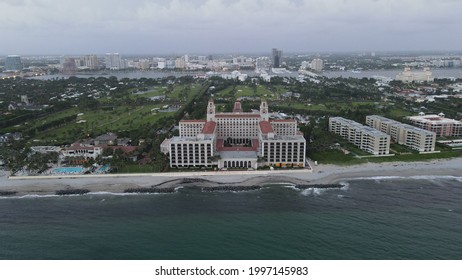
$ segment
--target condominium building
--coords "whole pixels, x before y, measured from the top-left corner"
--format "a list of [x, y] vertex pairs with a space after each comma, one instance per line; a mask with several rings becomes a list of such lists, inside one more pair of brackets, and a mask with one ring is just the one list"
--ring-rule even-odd
[[82, 66], [83, 66], [91, 70], [94, 70], [99, 68], [99, 63], [98, 59], [96, 55], [85, 55], [81, 57], [82, 63], [83, 61]]
[[422, 113], [418, 116], [414, 116], [408, 117], [412, 124], [420, 128], [430, 131], [435, 132], [437, 137], [458, 137], [462, 136], [462, 122], [453, 119], [445, 118], [445, 114], [441, 113], [437, 115], [425, 115]]
[[259, 113], [244, 112], [239, 101], [235, 102], [233, 112], [220, 113], [216, 112], [214, 102], [210, 100], [207, 107], [207, 120], [180, 120], [179, 125], [179, 136], [164, 140], [161, 146], [161, 151], [170, 156], [170, 167], [216, 167], [220, 169], [227, 168], [250, 168], [255, 169], [262, 166], [291, 167], [305, 167], [306, 142], [302, 133], [298, 131], [297, 122], [291, 119], [283, 120], [274, 120], [269, 118], [268, 105], [266, 101], [261, 102]]
[[321, 72], [323, 69], [324, 63], [323, 65], [323, 60], [318, 58], [314, 58], [310, 64], [310, 68], [316, 71]]
[[126, 67], [125, 61], [122, 59], [119, 53], [106, 53], [105, 58], [105, 66], [107, 69], [116, 70], [125, 69]]
[[387, 134], [390, 135], [392, 141], [418, 151], [421, 152], [427, 152], [434, 151], [435, 147], [436, 137], [436, 133], [409, 125], [401, 123], [391, 119], [376, 115], [371, 115], [366, 117], [366, 123], [367, 125]]
[[21, 61], [21, 57], [17, 55], [8, 55], [5, 60], [5, 70], [10, 71], [19, 71], [23, 69], [23, 65]]
[[330, 117], [329, 120], [329, 131], [339, 135], [346, 139], [351, 143], [358, 147], [362, 150], [371, 153], [375, 155], [384, 155], [389, 154], [390, 140], [390, 136], [382, 132], [367, 126], [365, 126], [354, 121], [342, 118], [343, 117]]

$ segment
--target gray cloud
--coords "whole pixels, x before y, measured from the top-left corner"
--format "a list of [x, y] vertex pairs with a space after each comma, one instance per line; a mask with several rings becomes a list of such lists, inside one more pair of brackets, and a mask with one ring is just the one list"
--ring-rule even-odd
[[272, 47], [280, 47], [287, 51], [389, 50], [446, 49], [462, 49], [462, 39], [456, 35], [462, 25], [460, 14], [462, 2], [454, 0], [435, 1], [425, 0], [351, 0], [236, 0], [232, 1], [218, 0], [189, 1], [183, 0], [146, 1], [123, 0], [114, 1], [106, 0], [55, 1], [51, 0], [1, 0], [0, 5], [0, 36], [2, 42], [0, 52], [5, 53], [103, 53], [107, 51], [118, 51], [122, 53], [158, 53], [193, 52], [202, 53], [217, 52], [266, 51]]

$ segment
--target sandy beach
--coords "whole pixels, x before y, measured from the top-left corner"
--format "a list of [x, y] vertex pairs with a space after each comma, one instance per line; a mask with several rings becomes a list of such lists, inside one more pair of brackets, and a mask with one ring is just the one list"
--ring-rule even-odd
[[195, 186], [207, 187], [218, 186], [252, 186], [273, 183], [310, 184], [329, 184], [359, 178], [383, 176], [397, 176], [401, 177], [422, 176], [462, 176], [462, 158], [449, 159], [418, 162], [401, 162], [371, 163], [349, 166], [325, 165], [314, 166], [312, 171], [308, 170], [241, 171], [201, 172], [187, 172], [136, 174], [111, 174], [99, 176], [82, 175], [78, 176], [44, 177], [9, 177], [8, 172], [0, 171], [0, 191], [14, 191], [18, 197], [26, 194], [39, 195], [54, 194], [57, 190], [70, 189], [86, 189], [92, 192], [103, 192], [120, 193], [129, 188], [144, 188], [148, 187], [165, 188]]

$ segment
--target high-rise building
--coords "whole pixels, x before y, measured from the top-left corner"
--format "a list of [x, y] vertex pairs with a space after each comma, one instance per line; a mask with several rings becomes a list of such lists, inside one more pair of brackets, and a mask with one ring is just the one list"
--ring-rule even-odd
[[323, 60], [319, 59], [320, 58], [317, 58], [313, 59], [310, 65], [310, 68], [316, 71], [321, 72], [323, 69]]
[[8, 55], [5, 60], [5, 70], [10, 71], [19, 71], [23, 69], [23, 66], [21, 61], [21, 57], [17, 55]]
[[81, 58], [81, 59], [83, 66], [91, 70], [94, 70], [99, 68], [99, 63], [96, 55], [86, 55], [82, 57]]
[[105, 60], [105, 65], [107, 69], [117, 70], [126, 68], [125, 67], [125, 64], [121, 57], [119, 53], [106, 53]]
[[76, 62], [74, 58], [66, 57], [64, 58], [63, 67], [63, 73], [67, 75], [74, 75], [76, 72], [77, 71], [77, 67]]
[[254, 169], [263, 166], [288, 167], [305, 167], [306, 141], [303, 135], [298, 129], [296, 120], [291, 119], [279, 120], [271, 120], [267, 102], [262, 100], [259, 112], [244, 112], [240, 102], [235, 102], [233, 112], [217, 113], [213, 100], [209, 100], [205, 120], [180, 120], [179, 125], [179, 136], [164, 140], [161, 146], [161, 151], [169, 155], [171, 167], [204, 167]]
[[282, 54], [283, 56], [282, 50], [279, 50], [275, 48], [272, 49], [272, 54], [273, 68], [279, 68], [282, 63]]
[[180, 69], [185, 69], [186, 67], [186, 62], [184, 58], [179, 58], [175, 60], [175, 68]]

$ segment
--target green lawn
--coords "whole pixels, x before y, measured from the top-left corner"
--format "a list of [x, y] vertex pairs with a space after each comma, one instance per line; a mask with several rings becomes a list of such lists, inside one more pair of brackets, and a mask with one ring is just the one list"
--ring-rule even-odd
[[269, 101], [278, 100], [280, 94], [286, 91], [283, 86], [277, 86], [273, 88], [275, 89], [271, 89], [266, 85], [258, 85], [254, 88], [250, 86], [243, 85], [239, 85], [234, 88], [230, 86], [216, 93], [215, 92], [215, 96], [219, 98], [226, 98], [235, 99], [245, 97], [258, 97], [262, 99], [265, 99]]
[[129, 165], [126, 165], [123, 167], [115, 171], [115, 173], [144, 173], [159, 172], [162, 170], [159, 170], [157, 166], [149, 165], [144, 165], [133, 164]]
[[147, 124], [152, 124], [161, 118], [167, 116], [173, 116], [175, 112], [151, 114], [151, 109], [162, 105], [146, 105], [133, 108], [126, 106], [118, 107], [112, 111], [104, 110], [89, 111], [84, 113], [84, 115], [78, 118], [87, 122], [83, 123], [70, 122], [63, 126], [38, 133], [34, 138], [37, 140], [48, 141], [55, 140], [59, 143], [66, 142], [72, 142], [76, 140], [73, 137], [77, 131], [81, 137], [85, 137], [86, 134], [102, 134], [110, 131], [115, 132], [123, 130], [128, 130], [137, 128], [141, 128]]

